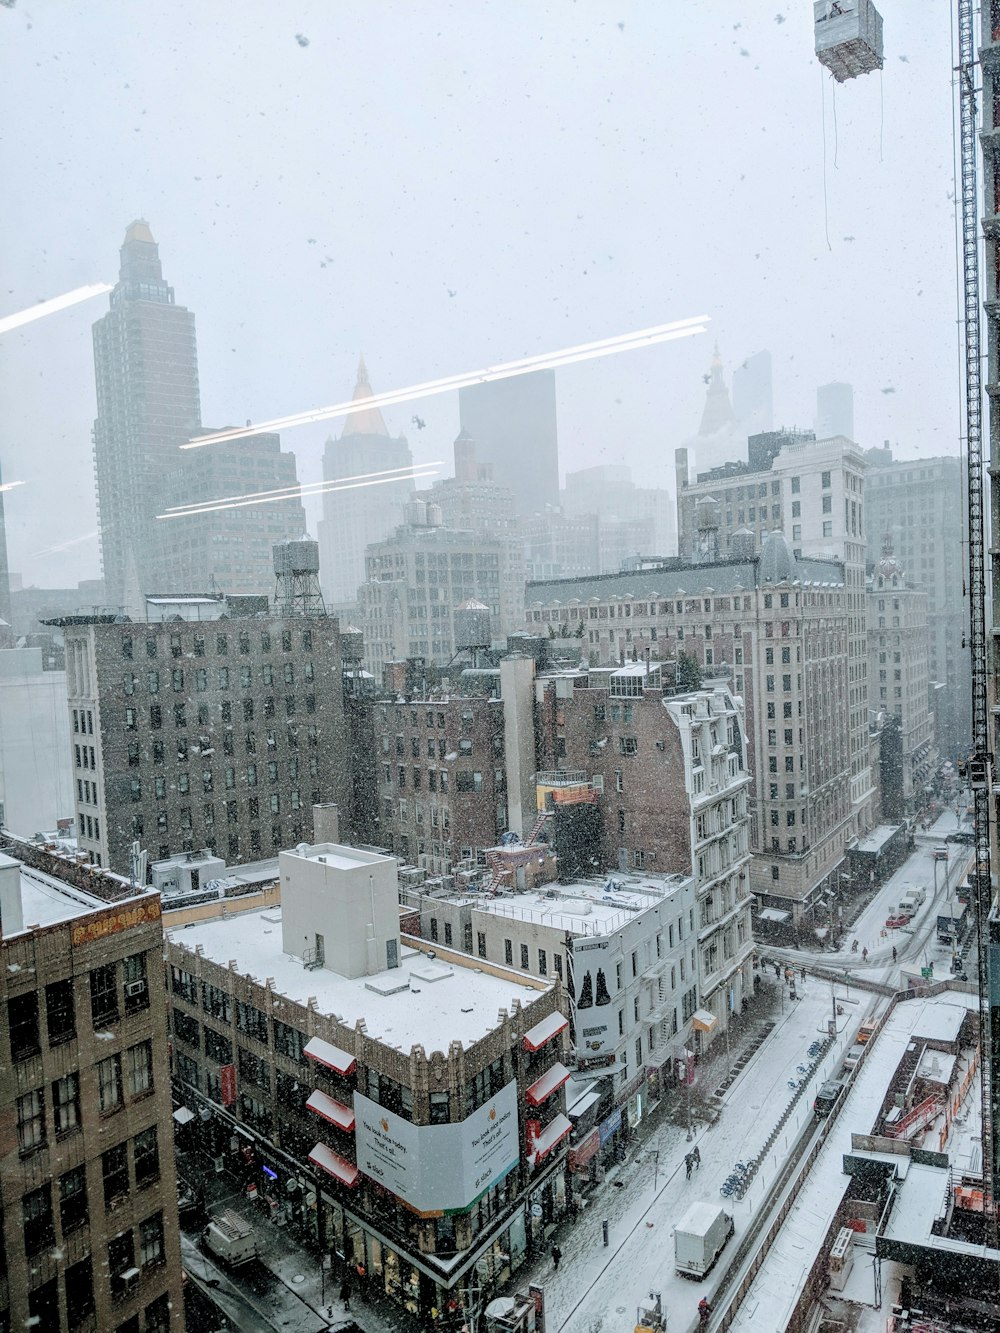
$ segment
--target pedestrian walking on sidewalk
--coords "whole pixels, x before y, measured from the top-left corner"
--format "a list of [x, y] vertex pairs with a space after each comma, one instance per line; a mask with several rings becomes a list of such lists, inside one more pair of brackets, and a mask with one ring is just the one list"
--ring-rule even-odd
[[805, 967], [801, 967], [801, 981], [804, 985], [806, 978], [806, 971]]
[[692, 1157], [695, 1167], [700, 1170], [701, 1158], [700, 1149], [696, 1146], [692, 1153]]
[[554, 1273], [558, 1271], [559, 1266], [562, 1256], [562, 1252], [558, 1245], [553, 1245], [551, 1252], [551, 1256], [553, 1264]]
[[892, 958], [893, 962], [897, 962], [897, 950], [895, 946], [893, 946], [892, 951]]
[[693, 1154], [688, 1152], [685, 1156], [686, 1180], [691, 1178], [693, 1162]]
[[348, 1280], [345, 1276], [340, 1288], [340, 1299], [343, 1304], [345, 1312], [350, 1312], [350, 1306], [351, 1288]]

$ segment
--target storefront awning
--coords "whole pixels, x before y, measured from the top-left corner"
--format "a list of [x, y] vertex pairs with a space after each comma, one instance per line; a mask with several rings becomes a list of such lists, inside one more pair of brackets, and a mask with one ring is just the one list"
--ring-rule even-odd
[[316, 1164], [339, 1182], [349, 1187], [353, 1187], [357, 1180], [360, 1173], [357, 1167], [334, 1152], [323, 1143], [318, 1143], [309, 1154], [309, 1160]]
[[571, 1171], [577, 1171], [583, 1169], [596, 1155], [600, 1147], [600, 1131], [596, 1128], [567, 1153], [567, 1165]]
[[789, 911], [768, 907], [761, 910], [758, 914], [758, 920], [778, 923], [787, 920], [790, 915]]
[[352, 1131], [355, 1127], [355, 1116], [353, 1110], [332, 1098], [320, 1090], [314, 1090], [306, 1102], [306, 1108], [312, 1111], [344, 1131]]
[[182, 1106], [173, 1111], [173, 1119], [179, 1125], [183, 1126], [195, 1119], [195, 1113], [186, 1106]]
[[694, 1030], [702, 1032], [711, 1032], [717, 1024], [718, 1020], [713, 1014], [706, 1010], [700, 1009], [695, 1011], [692, 1017], [692, 1023]]
[[540, 1022], [532, 1027], [524, 1034], [523, 1043], [526, 1050], [533, 1052], [538, 1050], [554, 1037], [564, 1031], [568, 1026], [568, 1021], [559, 1011], [555, 1011]]
[[559, 1114], [553, 1120], [529, 1145], [533, 1163], [537, 1165], [572, 1131], [572, 1123], [564, 1114]]
[[355, 1057], [318, 1037], [312, 1037], [304, 1048], [304, 1054], [340, 1074], [349, 1074], [355, 1069], [356, 1065]]
[[570, 1076], [570, 1072], [562, 1063], [556, 1063], [534, 1083], [528, 1087], [525, 1094], [526, 1100], [531, 1106], [538, 1106], [542, 1104], [567, 1082]]

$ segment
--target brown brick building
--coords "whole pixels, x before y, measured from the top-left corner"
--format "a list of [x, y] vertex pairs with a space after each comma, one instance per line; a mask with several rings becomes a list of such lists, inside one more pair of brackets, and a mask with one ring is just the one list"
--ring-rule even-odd
[[504, 745], [504, 704], [498, 699], [480, 696], [451, 696], [390, 703], [381, 700], [373, 705], [382, 835], [385, 845], [403, 860], [441, 874], [461, 862], [485, 865], [484, 849], [494, 846], [508, 826]]
[[351, 801], [339, 626], [334, 617], [263, 617], [141, 624], [110, 617], [73, 617], [62, 621], [67, 649], [67, 683], [79, 843], [95, 863], [128, 876], [133, 841], [159, 861], [177, 852], [207, 848], [231, 865], [256, 860], [311, 836], [310, 806], [334, 800], [348, 817]]
[[[527, 977], [435, 945], [433, 955], [400, 933], [396, 860], [332, 843], [281, 854], [282, 907], [200, 922], [167, 936], [176, 1087], [187, 1107], [208, 1113], [191, 1122], [203, 1145], [285, 1210], [290, 1224], [359, 1269], [365, 1285], [427, 1318], [431, 1309], [467, 1314], [479, 1288], [498, 1289], [566, 1207], [565, 1150], [571, 1123], [565, 1115], [565, 995], [559, 982]], [[487, 1159], [477, 1157], [499, 1133]], [[387, 1160], [383, 1134], [394, 1141]]]
[[4, 1020], [0, 1037], [0, 1194], [3, 1242], [0, 1252], [0, 1328], [180, 1333], [184, 1324], [173, 1148], [159, 894], [132, 891], [120, 879], [72, 865], [23, 844], [8, 844], [0, 860], [0, 1000]]

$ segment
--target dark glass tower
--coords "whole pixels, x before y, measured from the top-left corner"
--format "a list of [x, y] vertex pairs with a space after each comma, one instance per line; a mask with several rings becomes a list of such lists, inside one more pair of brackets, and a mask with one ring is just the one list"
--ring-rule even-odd
[[194, 314], [175, 304], [173, 289], [163, 279], [157, 245], [146, 221], [136, 220], [128, 227], [121, 252], [119, 281], [110, 295], [110, 310], [93, 328], [97, 409], [93, 435], [103, 569], [109, 606], [137, 608], [141, 594], [160, 589], [159, 546], [156, 517], [163, 506], [165, 478], [178, 467], [178, 445], [197, 431], [201, 422]]

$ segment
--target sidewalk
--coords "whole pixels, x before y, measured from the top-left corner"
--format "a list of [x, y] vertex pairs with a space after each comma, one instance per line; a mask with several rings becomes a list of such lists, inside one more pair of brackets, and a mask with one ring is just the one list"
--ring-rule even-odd
[[[247, 1201], [238, 1181], [227, 1172], [216, 1174], [210, 1158], [201, 1152], [176, 1152], [178, 1172], [191, 1186], [204, 1185], [207, 1213], [214, 1213], [230, 1207], [251, 1225], [258, 1239], [259, 1263], [296, 1299], [273, 1303], [273, 1329], [288, 1333], [319, 1333], [328, 1329], [338, 1333], [360, 1330], [364, 1333], [422, 1333], [423, 1326], [387, 1297], [377, 1298], [336, 1255], [331, 1270], [323, 1274], [319, 1246], [303, 1240], [286, 1225], [278, 1225], [267, 1216], [264, 1203]], [[256, 1265], [248, 1265], [246, 1270], [224, 1270], [234, 1285], [245, 1289], [258, 1307], [263, 1299], [252, 1278]], [[338, 1293], [346, 1275], [351, 1289], [350, 1312], [345, 1313]], [[204, 1216], [181, 1225], [190, 1238], [196, 1238], [205, 1224]]]

